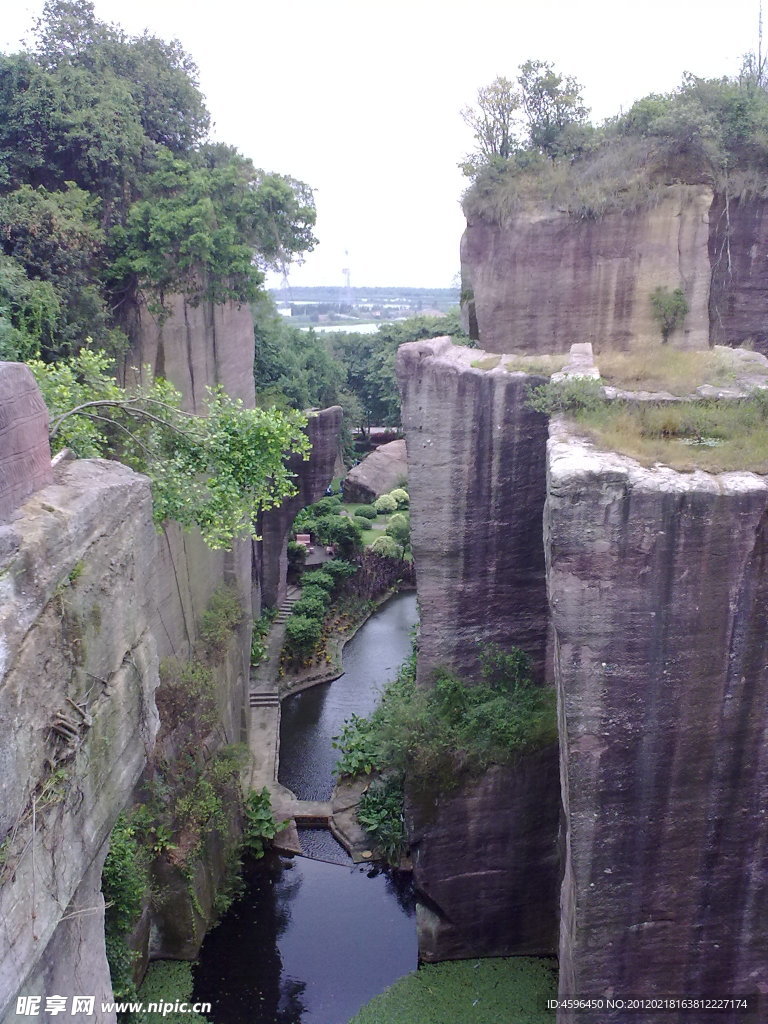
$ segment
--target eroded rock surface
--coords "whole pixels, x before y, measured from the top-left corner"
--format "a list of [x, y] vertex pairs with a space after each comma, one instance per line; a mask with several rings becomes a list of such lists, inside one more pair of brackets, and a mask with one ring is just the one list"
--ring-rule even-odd
[[356, 466], [351, 469], [344, 480], [343, 487], [345, 501], [350, 502], [370, 503], [380, 496], [399, 486], [407, 485], [407, 464], [406, 441], [396, 440], [380, 446], [370, 453]]
[[[550, 443], [546, 531], [560, 721], [563, 801], [568, 830], [560, 950], [562, 994], [715, 995], [768, 991], [764, 925], [768, 917], [766, 802], [768, 795], [768, 747], [764, 741], [768, 692], [768, 486], [764, 478], [749, 473], [683, 474], [664, 468], [644, 469], [627, 457], [595, 451], [554, 424]], [[593, 1024], [626, 1020], [625, 1014], [561, 1014], [557, 1021]], [[639, 1024], [683, 1021], [676, 1013], [632, 1013]], [[718, 1015], [734, 1024], [743, 1018], [738, 1013]]]
[[30, 494], [52, 481], [51, 456], [48, 438], [48, 412], [29, 368], [20, 363], [0, 363], [0, 522], [4, 521]]
[[546, 378], [496, 369], [486, 371], [473, 367], [486, 353], [453, 345], [448, 337], [401, 345], [396, 368], [403, 398], [403, 421], [408, 449], [412, 540], [421, 613], [419, 678], [423, 683], [435, 667], [446, 664], [470, 678], [478, 674], [479, 652], [486, 643], [521, 647], [532, 657], [539, 678], [543, 677], [547, 639], [547, 611], [541, 515], [545, 492], [546, 418], [526, 407], [525, 398], [530, 385], [543, 383]]
[[281, 506], [263, 514], [259, 524], [260, 542], [255, 545], [262, 604], [275, 607], [284, 599], [287, 565], [286, 542], [293, 520], [300, 509], [320, 499], [332, 479], [339, 452], [342, 411], [340, 407], [334, 406], [309, 415], [306, 430], [312, 445], [310, 457], [306, 462], [294, 456], [289, 464], [296, 476], [297, 494], [283, 502]]
[[[18, 512], [11, 525], [0, 528], [0, 727], [9, 741], [0, 746], [0, 835], [7, 839], [0, 891], [0, 919], [3, 923], [3, 956], [0, 965], [0, 1016], [27, 981], [43, 995], [97, 994], [111, 991], [103, 944], [103, 900], [96, 895], [107, 837], [121, 808], [125, 807], [151, 749], [158, 723], [153, 695], [158, 681], [158, 656], [151, 627], [154, 611], [151, 586], [156, 542], [148, 481], [117, 463], [93, 460], [62, 463], [51, 486], [37, 492]], [[57, 930], [70, 907], [85, 911], [93, 920]], [[61, 960], [62, 950], [70, 950], [72, 960]]]
[[628, 348], [632, 342], [659, 338], [659, 329], [652, 316], [650, 297], [656, 287], [683, 288], [690, 309], [682, 329], [672, 334], [670, 345], [703, 349], [709, 346], [709, 296], [711, 272], [709, 254], [709, 214], [713, 193], [707, 186], [678, 184], [666, 187], [658, 202], [636, 211], [608, 212], [598, 220], [572, 218], [567, 212], [522, 205], [503, 227], [479, 218], [469, 219], [461, 247], [463, 283], [473, 296], [471, 316], [476, 322], [480, 346], [491, 352], [566, 352], [573, 343], [591, 342], [596, 348]]
[[556, 745], [522, 757], [513, 767], [492, 767], [480, 779], [464, 782], [457, 791], [439, 796], [429, 808], [411, 794], [408, 809], [409, 836], [412, 846], [414, 881], [424, 902], [417, 909], [420, 959], [428, 961], [480, 956], [521, 955], [551, 955], [556, 948], [558, 929], [558, 853], [559, 802], [551, 797], [558, 792], [558, 752]]

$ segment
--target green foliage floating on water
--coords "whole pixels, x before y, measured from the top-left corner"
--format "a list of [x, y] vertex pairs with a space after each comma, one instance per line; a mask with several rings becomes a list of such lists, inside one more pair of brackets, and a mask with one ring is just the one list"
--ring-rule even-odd
[[516, 957], [503, 959], [494, 958], [423, 965], [419, 970], [398, 981], [383, 993], [372, 1000], [351, 1020], [350, 1024], [442, 1024], [459, 1021], [463, 1024], [552, 1024], [553, 1014], [545, 1009], [547, 1000], [556, 997], [556, 968], [554, 962], [530, 957]]

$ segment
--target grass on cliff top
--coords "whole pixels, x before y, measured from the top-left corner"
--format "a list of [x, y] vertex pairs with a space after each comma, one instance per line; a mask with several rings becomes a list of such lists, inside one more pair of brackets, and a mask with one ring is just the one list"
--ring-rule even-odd
[[503, 369], [509, 372], [521, 372], [535, 374], [550, 375], [561, 370], [569, 360], [569, 355], [565, 353], [533, 354], [520, 353], [518, 354], [489, 354], [472, 362], [471, 367], [483, 370], [491, 370], [501, 365]]
[[768, 475], [768, 393], [758, 392], [748, 400], [682, 402], [666, 404], [613, 402], [592, 410], [583, 410], [570, 414], [580, 430], [601, 449], [616, 451], [634, 458], [646, 466], [661, 463], [682, 472], [700, 469], [714, 473], [745, 470]]
[[[683, 350], [653, 342], [628, 351], [602, 351], [594, 357], [604, 383], [629, 391], [669, 392], [674, 395], [683, 396], [693, 393], [699, 385], [727, 386], [735, 384], [739, 375], [748, 372], [744, 363], [729, 351], [721, 348], [706, 350]], [[749, 363], [749, 375], [768, 379], [768, 370], [757, 361]]]
[[383, 993], [372, 1000], [354, 1017], [350, 1024], [446, 1024], [451, 1021], [466, 1024], [552, 1024], [555, 1014], [545, 1008], [547, 1000], [556, 997], [556, 966], [554, 961], [526, 957], [457, 961], [425, 965], [415, 972], [398, 981]]

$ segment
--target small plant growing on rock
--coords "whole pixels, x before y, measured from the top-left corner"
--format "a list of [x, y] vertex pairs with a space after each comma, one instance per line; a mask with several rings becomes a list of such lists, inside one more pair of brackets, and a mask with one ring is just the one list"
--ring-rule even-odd
[[667, 344], [670, 335], [677, 329], [682, 326], [689, 309], [685, 296], [681, 288], [677, 288], [670, 292], [666, 287], [657, 287], [651, 295], [652, 314], [661, 329], [662, 343]]
[[265, 787], [259, 792], [252, 791], [246, 799], [244, 808], [245, 818], [242, 841], [243, 849], [255, 859], [263, 858], [268, 843], [287, 825], [287, 821], [276, 822], [273, 815], [269, 790]]

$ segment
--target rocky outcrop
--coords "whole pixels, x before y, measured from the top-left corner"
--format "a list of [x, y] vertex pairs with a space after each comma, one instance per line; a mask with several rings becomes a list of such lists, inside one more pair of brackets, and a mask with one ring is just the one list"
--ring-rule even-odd
[[[527, 408], [524, 400], [528, 387], [545, 379], [495, 368], [485, 372], [486, 353], [452, 345], [447, 337], [403, 345], [398, 352], [397, 371], [403, 398], [403, 421], [408, 452], [412, 540], [420, 611], [418, 685], [430, 686], [433, 669], [444, 664], [468, 680], [479, 677], [481, 651], [487, 644], [522, 647], [531, 657], [540, 680], [545, 674], [548, 623], [541, 516], [545, 492], [546, 418]], [[555, 750], [523, 755], [512, 767], [496, 768], [449, 795], [436, 794], [433, 803], [409, 794], [409, 834], [414, 847], [414, 878], [425, 903], [418, 915], [420, 955], [426, 959], [553, 952], [555, 947], [557, 891], [559, 883], [557, 843], [560, 806]]]
[[252, 317], [249, 306], [231, 303], [215, 304], [204, 300], [195, 305], [182, 295], [166, 297], [165, 304], [168, 311], [161, 317], [150, 312], [144, 303], [133, 308], [127, 322], [130, 347], [123, 361], [122, 374], [124, 379], [143, 372], [147, 366], [154, 375], [165, 377], [182, 392], [184, 409], [200, 414], [205, 412], [206, 389], [220, 384], [230, 397], [241, 399], [247, 407], [253, 407], [255, 400], [253, 365], [255, 343]]
[[435, 666], [448, 665], [469, 679], [478, 675], [480, 649], [487, 643], [522, 647], [532, 658], [539, 678], [543, 678], [546, 656], [548, 620], [541, 518], [545, 491], [546, 417], [527, 408], [524, 399], [530, 384], [541, 384], [546, 379], [496, 368], [487, 372], [472, 365], [483, 362], [484, 352], [453, 345], [448, 337], [401, 345], [398, 353], [397, 372], [403, 399], [403, 421], [408, 451], [412, 541], [421, 613], [419, 680], [424, 683]]
[[263, 513], [258, 524], [260, 539], [255, 548], [256, 570], [263, 605], [277, 607], [285, 596], [287, 564], [286, 542], [294, 519], [300, 509], [319, 500], [324, 494], [332, 478], [339, 453], [342, 412], [340, 407], [334, 406], [324, 410], [309, 413], [306, 431], [312, 446], [308, 461], [293, 457], [289, 464], [296, 477], [297, 494], [282, 503], [280, 507]]
[[371, 503], [378, 497], [398, 487], [404, 485], [407, 479], [407, 458], [405, 440], [396, 440], [380, 446], [370, 453], [356, 466], [349, 471], [343, 483], [344, 500], [350, 502]]
[[22, 363], [0, 363], [0, 522], [7, 518], [30, 494], [52, 481], [51, 457], [48, 436], [48, 413], [30, 370]]
[[476, 323], [480, 346], [490, 352], [542, 352], [567, 351], [572, 344], [591, 342], [598, 352], [603, 348], [628, 348], [631, 344], [659, 338], [659, 329], [652, 317], [650, 297], [655, 287], [683, 288], [690, 309], [682, 329], [672, 334], [670, 345], [700, 349], [709, 346], [710, 321], [709, 300], [710, 283], [709, 230], [712, 191], [707, 186], [676, 184], [663, 189], [657, 201], [640, 210], [608, 212], [599, 219], [580, 219], [552, 208], [522, 204], [504, 226], [476, 216], [469, 218], [461, 249], [463, 290], [470, 296], [468, 311]]
[[420, 959], [428, 961], [480, 956], [519, 955], [551, 955], [557, 945], [558, 924], [559, 854], [558, 848], [559, 802], [556, 797], [559, 788], [557, 747], [552, 747], [529, 754], [512, 767], [492, 767], [482, 778], [463, 783], [458, 790], [437, 796], [429, 808], [411, 794], [408, 803], [408, 829], [413, 861], [413, 876], [418, 895], [417, 920]]
[[[553, 424], [549, 453], [546, 535], [560, 720], [562, 789], [568, 839], [563, 889], [560, 955], [561, 993], [571, 995], [719, 995], [768, 991], [764, 936], [768, 907], [765, 803], [768, 792], [768, 749], [764, 741], [768, 690], [768, 485], [752, 473], [683, 474], [661, 467], [645, 469], [626, 457], [598, 452]], [[558, 1021], [597, 1024], [626, 1021], [625, 1013], [558, 1015]], [[690, 1014], [644, 1012], [631, 1014], [641, 1024], [684, 1021]], [[744, 1018], [737, 1012], [717, 1015], [734, 1024]]]
[[0, 528], [0, 723], [4, 736], [14, 738], [0, 747], [0, 834], [4, 839], [0, 915], [3, 922], [3, 957], [0, 969], [0, 1017], [16, 993], [60, 995], [109, 993], [110, 985], [104, 954], [103, 907], [98, 884], [108, 836], [117, 815], [129, 799], [151, 749], [157, 725], [154, 693], [158, 679], [158, 656], [152, 631], [156, 541], [148, 482], [119, 464], [95, 460], [60, 464], [53, 484], [39, 491], [16, 511], [12, 524]]
[[768, 353], [768, 319], [766, 315], [766, 295], [768, 291], [768, 261], [765, 254], [768, 241], [768, 201], [757, 197], [737, 198], [717, 194], [710, 210], [710, 234], [709, 251], [712, 274], [710, 298], [710, 339], [713, 344], [738, 345], [751, 340], [759, 352]]

